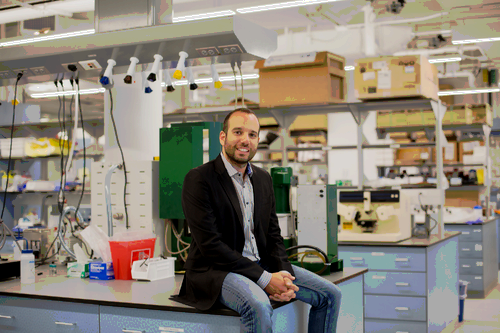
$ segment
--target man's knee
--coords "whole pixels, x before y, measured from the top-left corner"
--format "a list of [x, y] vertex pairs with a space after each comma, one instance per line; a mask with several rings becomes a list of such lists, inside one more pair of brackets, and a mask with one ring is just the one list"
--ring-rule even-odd
[[253, 295], [253, 296], [247, 303], [247, 308], [244, 310], [251, 312], [256, 316], [261, 317], [259, 316], [266, 317], [272, 317], [273, 311], [273, 309], [270, 303], [270, 301], [265, 294], [263, 295]]
[[329, 298], [333, 301], [338, 303], [339, 302], [341, 301], [342, 296], [341, 289], [336, 285], [332, 283], [331, 283], [328, 289]]

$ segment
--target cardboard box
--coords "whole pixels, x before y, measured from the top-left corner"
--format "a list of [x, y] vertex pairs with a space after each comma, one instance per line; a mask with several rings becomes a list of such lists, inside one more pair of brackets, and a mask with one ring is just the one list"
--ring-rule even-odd
[[481, 194], [479, 190], [470, 190], [466, 191], [460, 190], [453, 190], [453, 188], [450, 188], [445, 191], [445, 207], [465, 207], [474, 208], [474, 206], [481, 205], [481, 200], [480, 198]]
[[[270, 154], [269, 159], [272, 161], [281, 161], [283, 156], [281, 152], [273, 152], [271, 153]], [[296, 152], [288, 152], [288, 160], [295, 160], [296, 158]]]
[[391, 56], [359, 59], [355, 61], [355, 71], [354, 78], [356, 98], [363, 100], [409, 97], [431, 98], [438, 101], [438, 93], [439, 89], [437, 73], [437, 68], [424, 57], [419, 55], [417, 56], [405, 56], [395, 57]]
[[76, 277], [85, 278], [89, 277], [89, 264], [86, 264], [74, 262], [72, 263], [68, 263], [67, 266], [67, 276], [70, 277]]
[[[394, 157], [395, 165], [418, 165], [422, 164], [426, 161], [431, 161], [431, 147], [414, 147], [412, 148], [398, 148], [394, 150]], [[403, 139], [399, 140], [394, 140], [398, 143], [409, 143], [412, 141], [408, 139]], [[429, 141], [423, 138], [416, 141], [419, 142], [425, 143]]]
[[311, 130], [328, 130], [328, 122], [327, 115], [308, 115], [304, 116], [298, 116], [289, 128], [290, 131]]
[[493, 126], [493, 116], [491, 108], [489, 104], [482, 104], [480, 105], [469, 105], [470, 108], [472, 113], [472, 123], [475, 124], [486, 124], [490, 126], [490, 127]]
[[89, 275], [90, 279], [101, 280], [110, 280], [115, 279], [114, 273], [113, 264], [112, 262], [93, 262], [89, 264]]
[[458, 145], [459, 162], [469, 164], [469, 162], [473, 159], [471, 158], [465, 158], [465, 156], [467, 156], [472, 157], [474, 150], [475, 147], [481, 147], [485, 145], [485, 141], [466, 141], [464, 142], [459, 142]]
[[255, 68], [259, 70], [259, 79], [260, 107], [268, 107], [290, 105], [322, 104], [327, 103], [344, 103], [346, 96], [345, 67], [345, 58], [328, 52], [313, 52], [306, 54], [274, 57], [256, 62]]
[[[443, 147], [443, 163], [458, 163], [459, 161], [459, 152], [458, 143], [455, 141], [450, 141], [445, 145]], [[432, 148], [432, 158], [433, 163], [437, 163], [436, 148]]]
[[406, 111], [377, 111], [377, 128], [400, 127], [404, 127], [408, 126], [407, 114]]

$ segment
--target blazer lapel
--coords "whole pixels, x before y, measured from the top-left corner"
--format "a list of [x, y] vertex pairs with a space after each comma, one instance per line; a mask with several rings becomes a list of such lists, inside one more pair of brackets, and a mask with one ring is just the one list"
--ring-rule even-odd
[[254, 212], [253, 216], [254, 222], [254, 229], [256, 233], [258, 229], [260, 225], [260, 216], [259, 212], [261, 212], [262, 202], [263, 199], [261, 193], [262, 195], [262, 184], [258, 176], [256, 174], [255, 169], [252, 165], [254, 172], [251, 178], [252, 188], [253, 186], [254, 202]]
[[215, 161], [215, 165], [218, 175], [218, 179], [231, 202], [237, 214], [241, 227], [244, 228], [243, 222], [243, 218], [241, 208], [233, 182], [229, 176], [222, 160], [220, 154]]

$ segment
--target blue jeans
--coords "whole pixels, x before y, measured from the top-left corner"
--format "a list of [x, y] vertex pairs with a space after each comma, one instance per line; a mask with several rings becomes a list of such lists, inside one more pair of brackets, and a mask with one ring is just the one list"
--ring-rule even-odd
[[[229, 273], [226, 277], [224, 281], [219, 299], [221, 303], [237, 312], [241, 315], [241, 321], [244, 333], [272, 333], [272, 319], [273, 309], [270, 302], [269, 295], [251, 280], [239, 274]], [[312, 305], [309, 315], [308, 328], [308, 333], [335, 333], [339, 314], [341, 299], [341, 289], [331, 282], [305, 269], [296, 266], [292, 266], [296, 279], [292, 282], [300, 288], [296, 295], [296, 299]]]

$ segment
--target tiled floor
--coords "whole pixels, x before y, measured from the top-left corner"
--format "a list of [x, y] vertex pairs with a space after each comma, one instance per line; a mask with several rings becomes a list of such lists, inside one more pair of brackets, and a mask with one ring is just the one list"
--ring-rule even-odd
[[[464, 320], [462, 323], [456, 324], [456, 328], [452, 333], [500, 333], [500, 284], [484, 299], [466, 299], [464, 309]], [[499, 280], [500, 278], [500, 271], [499, 273]]]

